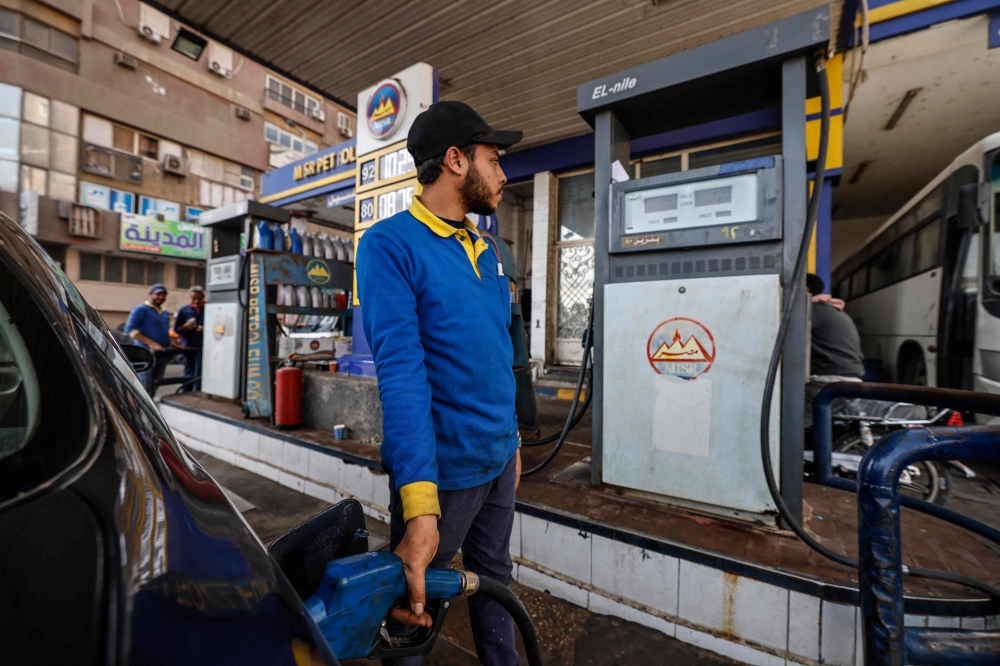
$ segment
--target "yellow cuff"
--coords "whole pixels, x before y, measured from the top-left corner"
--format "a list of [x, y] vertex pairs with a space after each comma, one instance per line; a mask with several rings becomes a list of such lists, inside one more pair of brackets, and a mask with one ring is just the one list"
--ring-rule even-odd
[[129, 337], [135, 339], [136, 337], [140, 332], [138, 329], [134, 329], [130, 331], [129, 330], [128, 335]]
[[421, 515], [435, 514], [439, 519], [441, 515], [436, 483], [427, 481], [419, 481], [402, 486], [399, 491], [403, 506], [404, 522]]
[[313, 663], [310, 646], [299, 638], [293, 638], [291, 644], [294, 662], [298, 666], [309, 666]]

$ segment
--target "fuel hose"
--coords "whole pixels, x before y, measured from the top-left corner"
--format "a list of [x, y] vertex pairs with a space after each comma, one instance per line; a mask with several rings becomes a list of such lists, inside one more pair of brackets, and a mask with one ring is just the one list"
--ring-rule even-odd
[[536, 633], [529, 614], [520, 600], [509, 588], [499, 582], [481, 575], [478, 579], [479, 585], [476, 593], [484, 596], [496, 602], [511, 615], [521, 635], [528, 660], [529, 666], [541, 666], [542, 662]]
[[[541, 471], [550, 464], [558, 454], [562, 447], [570, 430], [578, 423], [589, 404], [592, 394], [592, 379], [588, 389], [584, 407], [579, 413], [578, 417], [574, 418], [574, 411], [571, 407], [562, 430], [554, 447], [542, 462], [528, 470], [522, 472], [521, 477], [530, 476]], [[584, 349], [584, 356], [578, 376], [572, 401], [574, 406], [578, 403], [584, 380], [588, 370], [592, 365], [593, 332], [594, 310], [592, 300], [588, 318], [587, 331]]]
[[[815, 55], [815, 67], [819, 85], [822, 109], [819, 148], [813, 181], [814, 185], [808, 204], [806, 223], [788, 291], [787, 306], [784, 310], [768, 367], [761, 408], [760, 431], [761, 457], [768, 489], [782, 519], [791, 530], [807, 545], [818, 553], [847, 567], [858, 569], [859, 564], [857, 560], [831, 550], [811, 537], [792, 515], [781, 494], [774, 476], [770, 445], [770, 425], [771, 405], [783, 347], [794, 305], [804, 282], [809, 244], [817, 220], [829, 144], [830, 110], [830, 94], [824, 53], [820, 52]], [[1000, 599], [1000, 590], [973, 578], [948, 572], [904, 566], [904, 573], [916, 577], [945, 581], [962, 585], [978, 590], [996, 599]]]

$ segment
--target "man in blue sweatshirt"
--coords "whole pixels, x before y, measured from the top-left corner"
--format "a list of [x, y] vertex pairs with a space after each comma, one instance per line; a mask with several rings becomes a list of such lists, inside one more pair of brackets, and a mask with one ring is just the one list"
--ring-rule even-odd
[[[408, 148], [415, 161], [422, 192], [408, 209], [368, 229], [360, 241], [356, 265], [363, 326], [374, 356], [384, 417], [381, 457], [390, 475], [391, 549], [402, 558], [411, 608], [395, 609], [393, 618], [408, 625], [431, 626], [431, 618], [425, 611], [425, 569], [446, 567], [460, 547], [465, 568], [510, 585], [512, 568], [509, 545], [520, 466], [512, 344], [509, 336], [511, 287], [497, 255], [466, 218], [467, 213], [490, 215], [497, 209], [506, 178], [499, 164], [499, 151], [521, 140], [522, 132], [493, 130], [469, 105], [448, 100], [434, 104], [416, 118], [408, 134]], [[475, 595], [469, 601], [472, 630], [481, 662], [488, 665], [518, 665], [512, 619], [497, 603]], [[396, 664], [419, 664], [419, 658], [406, 658]]]

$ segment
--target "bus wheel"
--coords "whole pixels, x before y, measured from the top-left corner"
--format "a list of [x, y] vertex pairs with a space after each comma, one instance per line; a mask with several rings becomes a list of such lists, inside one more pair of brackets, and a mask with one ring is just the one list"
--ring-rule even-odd
[[913, 347], [906, 347], [901, 351], [898, 365], [897, 380], [901, 384], [919, 386], [927, 386], [927, 380], [926, 363], [920, 350]]

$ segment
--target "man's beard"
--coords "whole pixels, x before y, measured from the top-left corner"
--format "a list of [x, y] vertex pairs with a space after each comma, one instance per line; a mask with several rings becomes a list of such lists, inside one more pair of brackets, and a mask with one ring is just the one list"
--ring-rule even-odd
[[470, 167], [465, 179], [462, 184], [460, 190], [464, 205], [467, 211], [479, 215], [490, 215], [496, 212], [496, 207], [492, 203], [493, 193], [484, 179], [478, 171], [474, 162], [470, 160]]

